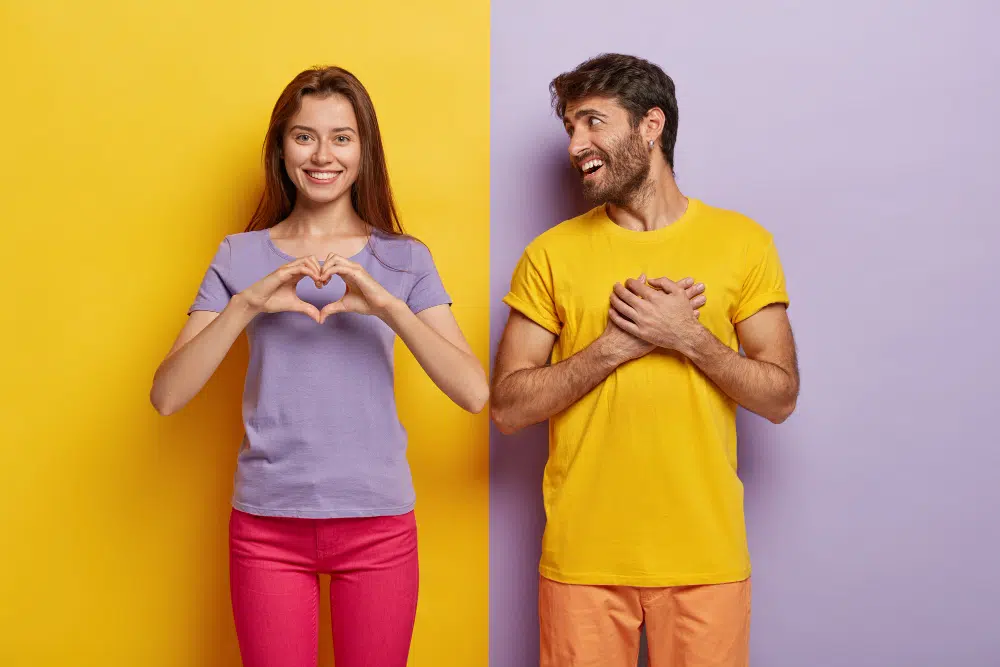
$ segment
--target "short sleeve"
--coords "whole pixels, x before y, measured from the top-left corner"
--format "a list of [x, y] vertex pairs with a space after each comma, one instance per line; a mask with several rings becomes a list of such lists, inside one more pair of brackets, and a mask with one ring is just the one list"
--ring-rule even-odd
[[530, 244], [521, 257], [514, 270], [508, 294], [504, 297], [503, 302], [552, 333], [558, 335], [563, 325], [557, 317], [551, 268], [546, 252]]
[[777, 304], [789, 305], [789, 297], [786, 290], [785, 277], [778, 253], [772, 237], [768, 236], [765, 242], [748, 249], [745, 276], [739, 300], [733, 320], [734, 324], [746, 319], [768, 305]]
[[195, 299], [188, 312], [202, 311], [221, 312], [228, 304], [233, 295], [227, 284], [231, 269], [231, 246], [229, 240], [225, 238], [220, 245], [206, 272], [200, 285]]
[[415, 275], [415, 279], [405, 300], [412, 313], [417, 313], [428, 308], [440, 305], [451, 305], [452, 301], [444, 286], [441, 278], [428, 248], [421, 243], [416, 241], [412, 243], [410, 270]]

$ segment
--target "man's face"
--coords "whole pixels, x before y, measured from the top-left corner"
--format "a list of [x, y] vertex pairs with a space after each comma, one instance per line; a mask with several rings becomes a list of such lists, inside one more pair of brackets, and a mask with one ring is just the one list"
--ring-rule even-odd
[[627, 206], [642, 191], [650, 171], [650, 152], [638, 129], [633, 128], [627, 111], [613, 99], [593, 97], [568, 104], [564, 116], [564, 125], [570, 138], [569, 151], [571, 162], [581, 176], [584, 194], [593, 204], [608, 203]]

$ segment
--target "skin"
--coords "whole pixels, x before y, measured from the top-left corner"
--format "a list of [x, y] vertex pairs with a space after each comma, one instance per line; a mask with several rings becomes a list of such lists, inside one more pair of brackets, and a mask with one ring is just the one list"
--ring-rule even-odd
[[[499, 346], [494, 369], [491, 417], [502, 433], [510, 434], [562, 412], [599, 384], [619, 366], [659, 348], [675, 351], [687, 357], [726, 394], [741, 406], [778, 424], [793, 413], [800, 387], [794, 339], [786, 311], [783, 305], [770, 305], [734, 326], [745, 357], [724, 344], [698, 321], [698, 308], [705, 303], [704, 287], [689, 277], [675, 283], [666, 277], [639, 276], [616, 284], [609, 298], [609, 320], [605, 331], [589, 346], [557, 364], [547, 364], [557, 336], [512, 309]], [[675, 223], [687, 210], [687, 198], [682, 194], [658, 144], [666, 118], [659, 108], [650, 109], [635, 128], [626, 110], [613, 99], [593, 97], [568, 105], [564, 115], [570, 161], [580, 174], [584, 193], [594, 203], [605, 203], [609, 217], [622, 228], [648, 232]], [[605, 165], [587, 175], [581, 168], [596, 159]]]
[[[272, 240], [284, 253], [297, 257], [234, 296], [221, 313], [198, 311], [191, 314], [155, 374], [149, 398], [159, 413], [167, 416], [180, 410], [202, 389], [251, 320], [261, 313], [299, 312], [319, 323], [349, 311], [380, 318], [400, 337], [435, 384], [461, 408], [477, 414], [488, 401], [489, 387], [483, 367], [473, 354], [448, 305], [435, 306], [414, 315], [405, 302], [389, 293], [360, 265], [350, 259], [368, 244], [368, 228], [351, 205], [350, 192], [361, 166], [361, 139], [353, 107], [345, 98], [336, 95], [325, 97], [306, 96], [297, 114], [290, 120], [283, 136], [282, 155], [287, 174], [297, 189], [296, 205], [290, 216], [269, 230]], [[346, 283], [345, 296], [320, 310], [296, 297], [295, 285], [306, 276], [321, 288], [337, 275]]]

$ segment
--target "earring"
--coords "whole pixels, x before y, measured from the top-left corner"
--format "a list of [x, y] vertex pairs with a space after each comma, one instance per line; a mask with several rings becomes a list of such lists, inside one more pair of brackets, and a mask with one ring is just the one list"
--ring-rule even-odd
[[650, 140], [649, 143], [649, 147], [652, 149], [654, 146], [654, 140]]

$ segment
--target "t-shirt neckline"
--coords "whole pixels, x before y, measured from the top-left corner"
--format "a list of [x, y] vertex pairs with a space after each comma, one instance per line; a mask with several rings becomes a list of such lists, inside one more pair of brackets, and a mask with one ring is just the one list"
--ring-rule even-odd
[[646, 231], [637, 231], [624, 228], [614, 222], [610, 217], [607, 210], [607, 203], [594, 209], [594, 215], [600, 224], [602, 229], [617, 237], [634, 242], [645, 243], [660, 241], [672, 235], [682, 228], [687, 226], [698, 214], [701, 208], [701, 202], [693, 197], [687, 197], [688, 204], [685, 211], [680, 218], [670, 224], [658, 229]]
[[[270, 228], [259, 230], [266, 246], [279, 257], [286, 261], [295, 261], [299, 258], [286, 253], [276, 246], [272, 238], [270, 232]], [[355, 254], [346, 259], [357, 262], [365, 253], [369, 251], [375, 235], [374, 229], [369, 235], [368, 239], [364, 246]], [[326, 258], [317, 258], [322, 265]]]

